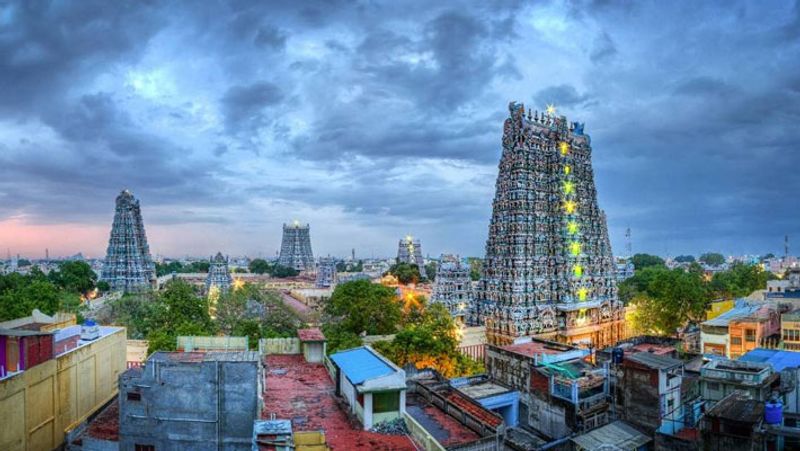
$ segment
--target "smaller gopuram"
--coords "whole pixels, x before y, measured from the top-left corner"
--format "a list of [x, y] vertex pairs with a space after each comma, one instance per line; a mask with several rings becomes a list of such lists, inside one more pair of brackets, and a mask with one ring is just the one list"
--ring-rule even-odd
[[409, 235], [399, 240], [397, 259], [397, 263], [405, 263], [418, 266], [421, 279], [424, 279], [426, 275], [424, 265], [424, 261], [422, 256], [420, 240], [416, 239]]
[[335, 286], [336, 272], [336, 264], [335, 259], [328, 257], [324, 257], [319, 260], [317, 267], [316, 279], [315, 284], [316, 288], [331, 288]]
[[223, 256], [221, 252], [217, 252], [216, 256], [210, 258], [209, 263], [210, 261], [209, 269], [205, 284], [207, 292], [211, 292], [213, 288], [217, 290], [221, 293], [227, 292], [231, 287], [233, 280], [229, 270], [229, 261], [227, 257]]
[[473, 302], [474, 298], [469, 265], [463, 264], [458, 255], [441, 255], [440, 261], [433, 284], [432, 293], [430, 299], [430, 303], [441, 303], [447, 308], [453, 318], [461, 323], [465, 323], [465, 317]]
[[296, 220], [291, 225], [283, 224], [283, 231], [282, 242], [278, 262], [279, 265], [291, 268], [300, 271], [314, 271], [314, 260], [310, 238], [310, 227], [308, 224], [302, 225]]

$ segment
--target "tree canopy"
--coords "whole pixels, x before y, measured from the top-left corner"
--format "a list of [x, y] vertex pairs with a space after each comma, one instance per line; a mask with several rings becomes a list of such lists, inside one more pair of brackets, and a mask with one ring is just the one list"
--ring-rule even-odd
[[725, 263], [725, 257], [721, 254], [708, 252], [710, 253], [705, 253], [700, 256], [698, 260], [703, 263], [710, 266], [719, 266]]
[[481, 273], [482, 267], [482, 259], [475, 257], [468, 257], [467, 260], [469, 264], [470, 268], [470, 277], [472, 281], [476, 281], [480, 280]]
[[635, 270], [640, 270], [652, 266], [664, 266], [665, 264], [664, 260], [660, 257], [654, 255], [639, 253], [631, 257], [631, 262], [634, 266]]
[[437, 270], [437, 266], [436, 262], [431, 262], [427, 264], [426, 264], [424, 268], [425, 268], [426, 277], [429, 281], [433, 282], [435, 279], [436, 274]]
[[396, 277], [401, 284], [408, 284], [417, 283], [422, 279], [418, 266], [416, 265], [402, 262], [392, 265], [388, 272]]
[[680, 255], [676, 257], [673, 259], [677, 262], [682, 263], [690, 263], [695, 262], [695, 257], [692, 255]]
[[[67, 276], [62, 276], [59, 270], [52, 271], [49, 277], [35, 266], [28, 275], [13, 273], [6, 275], [0, 275], [0, 321], [4, 321], [29, 316], [35, 308], [48, 315], [51, 315], [59, 311], [75, 313], [81, 321], [82, 306], [80, 295], [80, 290], [89, 286], [87, 280], [95, 280], [88, 276], [85, 280], [72, 274]], [[52, 279], [59, 280], [58, 284], [54, 283]]]
[[337, 285], [325, 308], [325, 314], [330, 318], [329, 322], [337, 323], [342, 330], [357, 335], [364, 333], [368, 335], [378, 335], [395, 333], [402, 317], [401, 304], [397, 297], [394, 289], [365, 280], [358, 280]]
[[57, 271], [51, 271], [47, 278], [56, 285], [67, 291], [77, 293], [86, 293], [92, 290], [96, 287], [97, 279], [97, 275], [86, 262], [80, 261], [67, 261], [60, 263]]

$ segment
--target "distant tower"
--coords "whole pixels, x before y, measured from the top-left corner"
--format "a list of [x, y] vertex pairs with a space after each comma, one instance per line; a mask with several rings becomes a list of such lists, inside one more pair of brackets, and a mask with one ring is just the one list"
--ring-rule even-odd
[[317, 268], [315, 288], [330, 288], [335, 286], [336, 272], [336, 264], [334, 259], [329, 257], [324, 257], [319, 260]]
[[308, 224], [304, 225], [300, 225], [298, 221], [294, 221], [291, 225], [284, 224], [282, 242], [278, 262], [282, 266], [293, 268], [299, 271], [312, 271], [314, 268], [314, 260], [311, 246], [310, 235], [310, 227]]
[[45, 251], [45, 260], [48, 261], [50, 260], [49, 255], [49, 248], [46, 248]]
[[591, 161], [592, 151], [590, 140], [580, 123], [568, 123], [565, 117], [546, 114], [526, 118], [523, 105], [512, 102], [504, 126], [501, 157], [481, 279], [476, 290], [477, 315], [470, 314], [470, 322], [485, 321], [488, 342], [499, 345], [509, 344], [522, 337], [537, 336], [567, 343], [578, 343], [599, 348], [614, 344], [624, 336], [623, 308], [617, 297], [615, 267], [609, 240], [605, 215], [598, 205]]
[[424, 261], [422, 255], [420, 241], [409, 235], [404, 238], [400, 239], [398, 247], [397, 262], [410, 264], [418, 266], [421, 278], [425, 278], [425, 274]]
[[626, 249], [627, 257], [630, 258], [633, 256], [632, 249], [631, 231], [630, 227], [628, 227], [625, 234], [626, 240]]
[[351, 253], [351, 258], [354, 263], [356, 259], [355, 256], [355, 248], [352, 248]]
[[784, 256], [788, 258], [789, 254], [789, 238], [788, 233], [786, 236], [785, 234], [784, 245]]
[[154, 287], [156, 282], [155, 267], [151, 257], [141, 214], [139, 201], [127, 190], [123, 190], [116, 199], [116, 207], [106, 256], [100, 279], [108, 282], [112, 290], [127, 292], [141, 291]]
[[474, 297], [471, 282], [469, 265], [463, 265], [458, 255], [442, 255], [440, 261], [433, 284], [432, 293], [430, 299], [430, 303], [442, 303], [448, 310], [453, 318], [463, 323], [468, 310], [472, 307]]
[[210, 258], [209, 263], [210, 263], [208, 272], [205, 283], [207, 291], [211, 291], [213, 287], [220, 292], [227, 292], [230, 288], [233, 281], [229, 269], [229, 261], [227, 257], [223, 256], [221, 252], [217, 252], [216, 256]]

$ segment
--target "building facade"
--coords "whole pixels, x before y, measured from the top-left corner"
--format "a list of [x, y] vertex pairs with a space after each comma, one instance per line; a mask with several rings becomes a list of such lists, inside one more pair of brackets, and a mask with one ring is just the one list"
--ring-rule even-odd
[[476, 294], [476, 306], [471, 316], [473, 322], [485, 322], [489, 341], [496, 344], [508, 344], [522, 336], [541, 336], [569, 343], [578, 343], [602, 348], [624, 337], [623, 308], [617, 297], [616, 270], [609, 241], [605, 215], [598, 207], [591, 158], [590, 137], [583, 133], [583, 125], [550, 114], [526, 113], [523, 105], [511, 102], [504, 126], [501, 158], [482, 274]]
[[100, 279], [109, 283], [111, 289], [115, 291], [132, 292], [142, 291], [154, 287], [156, 283], [155, 266], [150, 253], [142, 218], [139, 201], [127, 190], [123, 190], [116, 199], [115, 213], [105, 260]]
[[119, 378], [119, 441], [121, 450], [155, 449], [228, 450], [251, 451], [254, 420], [259, 418], [263, 385], [263, 370], [257, 351], [241, 352], [203, 352], [175, 353], [157, 352], [150, 356], [143, 368], [130, 368]]
[[474, 299], [469, 266], [462, 263], [458, 256], [448, 255], [442, 255], [437, 270], [433, 285], [430, 302], [443, 304], [457, 321], [461, 323], [465, 323], [465, 316]]
[[283, 231], [282, 242], [278, 262], [279, 265], [295, 269], [299, 271], [314, 271], [314, 260], [310, 238], [310, 225], [302, 225], [295, 221], [291, 224], [283, 224]]

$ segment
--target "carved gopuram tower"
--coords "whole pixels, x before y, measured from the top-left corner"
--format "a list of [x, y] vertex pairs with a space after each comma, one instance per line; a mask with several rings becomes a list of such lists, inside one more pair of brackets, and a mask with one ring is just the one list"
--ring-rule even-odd
[[415, 239], [410, 235], [400, 239], [398, 246], [397, 261], [399, 263], [405, 263], [417, 266], [419, 270], [421, 279], [425, 279], [426, 275], [423, 256], [422, 256], [420, 240]]
[[462, 323], [466, 322], [465, 317], [473, 303], [474, 297], [469, 265], [462, 264], [460, 257], [456, 255], [442, 255], [440, 261], [433, 284], [430, 303], [441, 303], [447, 308], [453, 318]]
[[564, 116], [556, 117], [551, 110], [544, 114], [526, 112], [522, 104], [510, 103], [510, 117], [505, 120], [500, 164], [482, 274], [476, 294], [476, 303], [468, 318], [471, 323], [485, 323], [489, 342], [503, 345], [525, 336], [535, 336], [570, 343], [600, 347], [613, 344], [624, 337], [623, 305], [618, 301], [614, 266], [604, 213], [598, 206], [592, 167], [590, 137], [583, 133], [583, 124], [569, 124]]
[[313, 271], [315, 268], [310, 238], [310, 227], [308, 224], [304, 225], [300, 225], [298, 221], [294, 221], [291, 225], [283, 224], [283, 231], [282, 242], [278, 262], [282, 266], [293, 268], [299, 271]]
[[219, 251], [216, 256], [209, 258], [209, 270], [205, 281], [206, 290], [210, 292], [213, 288], [222, 293], [227, 292], [230, 288], [233, 282], [233, 279], [229, 270], [229, 260]]
[[156, 282], [155, 271], [155, 266], [150, 254], [142, 219], [139, 202], [129, 190], [123, 190], [116, 199], [116, 207], [106, 256], [101, 276], [101, 280], [108, 282], [112, 290], [126, 292], [133, 292], [142, 291], [155, 287]]

